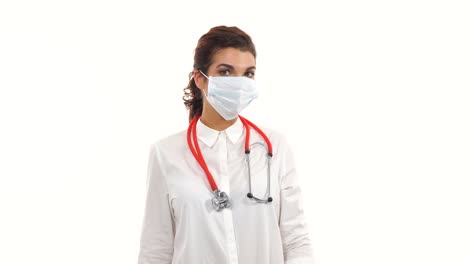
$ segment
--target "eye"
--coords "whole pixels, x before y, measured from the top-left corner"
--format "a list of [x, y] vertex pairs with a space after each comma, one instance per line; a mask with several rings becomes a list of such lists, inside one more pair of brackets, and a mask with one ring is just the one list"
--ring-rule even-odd
[[230, 70], [226, 69], [219, 71], [219, 74], [222, 76], [227, 76], [231, 75], [231, 74]]
[[246, 71], [245, 76], [249, 78], [253, 78], [255, 76], [255, 72], [249, 71], [251, 72], [247, 72]]

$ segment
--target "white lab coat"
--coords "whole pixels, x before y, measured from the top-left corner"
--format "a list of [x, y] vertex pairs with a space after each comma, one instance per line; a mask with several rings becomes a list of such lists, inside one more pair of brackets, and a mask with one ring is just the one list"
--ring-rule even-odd
[[[291, 151], [283, 136], [277, 132], [270, 130], [264, 130], [273, 145], [273, 154], [271, 172], [271, 195], [273, 202], [267, 204], [254, 202], [247, 197], [249, 181], [244, 151], [245, 130], [241, 121], [238, 119], [233, 125], [221, 132], [211, 129], [198, 120], [197, 131], [200, 148], [209, 169], [220, 190], [226, 192], [231, 200], [231, 208], [215, 211], [211, 203], [212, 191], [206, 176], [189, 149], [186, 139], [186, 130], [158, 141], [151, 145], [148, 166], [146, 202], [142, 226], [140, 248], [138, 264], [262, 264], [314, 264], [312, 249], [306, 222], [304, 218], [301, 191]], [[266, 149], [256, 144], [252, 149], [250, 156], [252, 183], [252, 192], [256, 197], [263, 198], [267, 188], [267, 176]], [[250, 143], [265, 142], [252, 128]]]

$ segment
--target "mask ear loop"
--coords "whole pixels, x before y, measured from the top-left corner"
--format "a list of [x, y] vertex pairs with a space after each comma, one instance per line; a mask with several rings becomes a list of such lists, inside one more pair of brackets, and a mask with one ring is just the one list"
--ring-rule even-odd
[[[209, 80], [211, 79], [200, 70], [198, 70], [203, 76]], [[202, 89], [203, 92], [205, 96], [205, 98], [207, 98], [207, 94], [206, 94], [205, 90]]]
[[209, 80], [210, 78], [200, 70], [198, 70], [201, 74]]

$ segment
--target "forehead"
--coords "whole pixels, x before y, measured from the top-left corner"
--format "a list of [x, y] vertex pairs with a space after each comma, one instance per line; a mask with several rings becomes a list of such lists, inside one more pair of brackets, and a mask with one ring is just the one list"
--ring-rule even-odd
[[222, 63], [231, 65], [236, 68], [246, 68], [250, 67], [255, 66], [255, 59], [252, 53], [248, 51], [242, 51], [236, 48], [224, 48], [219, 50], [213, 55], [212, 62], [212, 66], [216, 67], [217, 65]]

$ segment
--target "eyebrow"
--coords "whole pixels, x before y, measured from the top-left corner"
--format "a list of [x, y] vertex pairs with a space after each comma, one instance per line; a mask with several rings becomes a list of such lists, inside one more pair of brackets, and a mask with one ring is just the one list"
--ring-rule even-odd
[[[231, 65], [222, 63], [216, 66], [218, 67], [215, 68], [224, 67], [225, 67], [229, 69], [234, 70], [234, 67]], [[246, 70], [256, 69], [256, 67], [254, 66], [250, 66], [252, 67], [248, 67]]]

